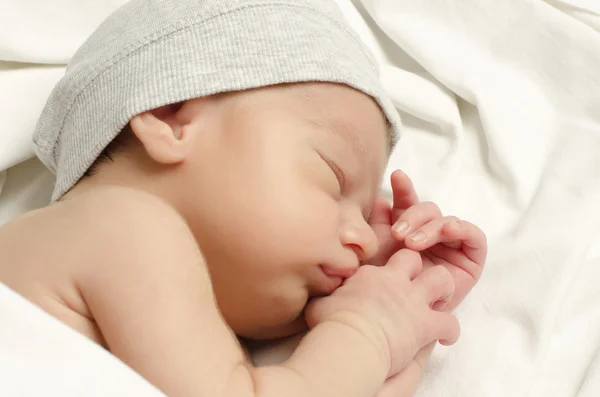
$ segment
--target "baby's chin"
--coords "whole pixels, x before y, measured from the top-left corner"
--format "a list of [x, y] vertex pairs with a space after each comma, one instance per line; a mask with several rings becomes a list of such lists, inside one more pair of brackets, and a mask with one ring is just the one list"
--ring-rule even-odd
[[238, 335], [239, 336], [248, 340], [261, 341], [271, 340], [285, 338], [299, 334], [308, 330], [308, 327], [302, 313], [292, 321], [285, 324], [275, 326], [263, 327], [257, 330]]

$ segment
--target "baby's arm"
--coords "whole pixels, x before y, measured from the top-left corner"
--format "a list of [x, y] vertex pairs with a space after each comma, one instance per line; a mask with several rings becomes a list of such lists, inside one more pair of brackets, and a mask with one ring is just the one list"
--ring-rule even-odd
[[105, 339], [109, 350], [169, 396], [275, 396], [328, 396], [360, 397], [374, 395], [385, 379], [389, 369], [378, 351], [367, 338], [350, 327], [328, 322], [316, 326], [289, 361], [278, 367], [253, 368], [245, 359], [239, 343], [220, 315], [214, 300], [209, 275], [201, 254], [185, 223], [167, 206], [153, 199], [137, 197], [129, 205], [125, 199], [113, 205], [111, 215], [98, 220], [86, 234], [100, 245], [76, 276], [77, 283]]

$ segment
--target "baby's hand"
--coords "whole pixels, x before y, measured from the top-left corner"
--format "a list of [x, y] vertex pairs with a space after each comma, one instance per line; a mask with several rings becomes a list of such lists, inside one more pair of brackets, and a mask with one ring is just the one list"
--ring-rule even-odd
[[477, 282], [481, 275], [485, 261], [487, 248], [485, 235], [479, 228], [472, 224], [452, 216], [443, 217], [437, 205], [431, 203], [421, 203], [407, 209], [399, 218], [396, 225], [404, 223], [404, 229], [392, 229], [392, 234], [408, 248], [420, 252], [422, 256], [424, 269], [432, 266], [439, 265], [446, 267], [452, 276], [455, 284], [455, 293], [453, 297], [444, 307], [447, 311], [455, 309]]
[[336, 322], [352, 328], [364, 336], [367, 340], [379, 353], [390, 370], [388, 376], [393, 376], [403, 369], [422, 347], [436, 340], [446, 345], [455, 343], [460, 334], [459, 324], [453, 315], [431, 309], [434, 302], [449, 301], [454, 291], [454, 285], [451, 275], [444, 266], [435, 266], [423, 271], [420, 254], [410, 250], [401, 250], [392, 256], [386, 265], [381, 267], [366, 265], [360, 267], [356, 274], [350, 278], [330, 296], [313, 300], [306, 308], [305, 314], [308, 325], [312, 328], [324, 322]]
[[451, 216], [444, 217], [436, 204], [429, 202], [420, 202], [410, 179], [398, 169], [392, 175], [391, 180], [394, 199], [393, 208], [383, 199], [376, 202], [370, 222], [380, 241], [380, 251], [371, 262], [375, 265], [379, 265], [394, 252], [404, 247], [421, 252], [424, 270], [437, 264], [446, 267], [452, 276], [455, 284], [455, 292], [451, 301], [445, 306], [446, 311], [455, 309], [477, 282], [481, 275], [486, 258], [487, 246], [485, 234], [475, 225]]

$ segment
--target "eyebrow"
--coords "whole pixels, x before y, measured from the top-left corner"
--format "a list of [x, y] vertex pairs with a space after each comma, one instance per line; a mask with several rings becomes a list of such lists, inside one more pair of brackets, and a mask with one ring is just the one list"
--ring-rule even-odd
[[[326, 129], [332, 132], [337, 136], [343, 139], [354, 150], [356, 154], [361, 155], [365, 154], [366, 149], [361, 139], [354, 129], [347, 122], [340, 118], [336, 118], [331, 121], [326, 123], [310, 117], [309, 121], [316, 126], [323, 129]], [[395, 142], [395, 129], [387, 117], [384, 117], [385, 121], [385, 129], [386, 149], [388, 157], [390, 155]]]
[[358, 155], [361, 156], [365, 155], [366, 149], [361, 139], [354, 129], [349, 126], [347, 122], [339, 118], [335, 118], [334, 120], [326, 122], [313, 118], [308, 118], [310, 123], [321, 129], [326, 130], [341, 139], [352, 148], [351, 149]]

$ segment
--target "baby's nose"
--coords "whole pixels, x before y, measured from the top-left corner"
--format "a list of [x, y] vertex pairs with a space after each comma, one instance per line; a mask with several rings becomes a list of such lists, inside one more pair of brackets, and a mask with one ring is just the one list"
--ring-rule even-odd
[[360, 225], [347, 224], [343, 228], [340, 236], [341, 242], [344, 246], [353, 250], [359, 261], [365, 261], [375, 256], [378, 250], [378, 243], [377, 238], [372, 228], [365, 222]]

